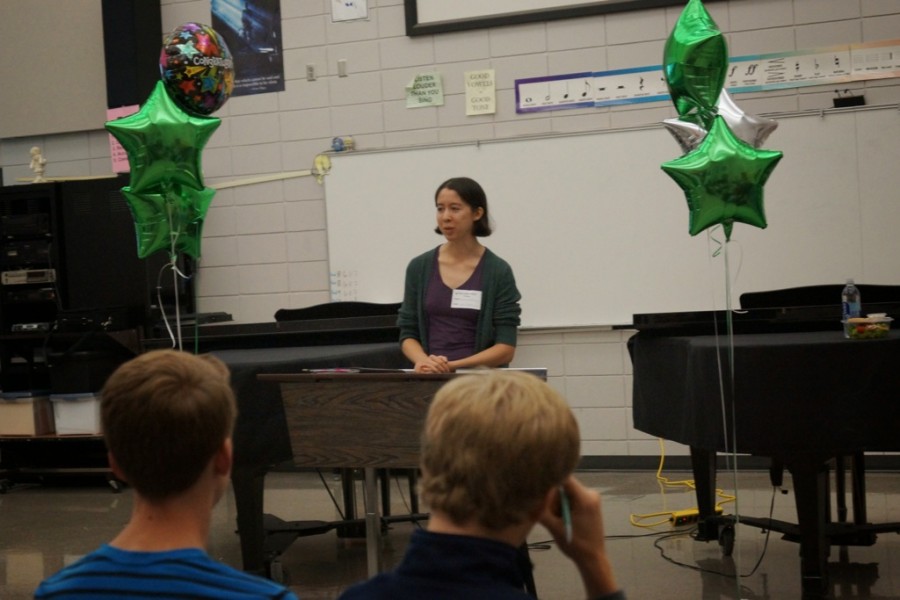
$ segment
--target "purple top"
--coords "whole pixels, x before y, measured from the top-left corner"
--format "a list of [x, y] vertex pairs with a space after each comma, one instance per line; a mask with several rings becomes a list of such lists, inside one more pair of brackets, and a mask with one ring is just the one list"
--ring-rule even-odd
[[[439, 252], [435, 252], [432, 273], [426, 292], [425, 301], [429, 347], [425, 349], [428, 354], [446, 356], [448, 360], [457, 360], [474, 354], [477, 321], [480, 309], [451, 308], [453, 290], [444, 283], [441, 277], [438, 262]], [[469, 279], [456, 289], [482, 291], [483, 254]]]

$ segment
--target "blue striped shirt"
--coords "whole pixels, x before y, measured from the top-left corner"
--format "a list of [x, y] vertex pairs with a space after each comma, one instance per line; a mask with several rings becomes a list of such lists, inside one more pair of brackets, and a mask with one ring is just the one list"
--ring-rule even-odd
[[213, 560], [204, 551], [195, 548], [158, 552], [136, 552], [117, 549], [106, 544], [42, 582], [34, 594], [36, 599], [132, 598], [195, 599], [273, 599], [296, 600], [296, 596], [284, 587], [269, 580], [243, 572]]

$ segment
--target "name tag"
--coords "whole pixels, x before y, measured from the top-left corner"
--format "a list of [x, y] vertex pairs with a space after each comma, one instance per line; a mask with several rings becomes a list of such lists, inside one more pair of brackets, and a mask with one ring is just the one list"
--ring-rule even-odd
[[451, 308], [460, 309], [469, 309], [480, 310], [482, 296], [482, 292], [477, 290], [463, 290], [457, 289], [452, 291]]

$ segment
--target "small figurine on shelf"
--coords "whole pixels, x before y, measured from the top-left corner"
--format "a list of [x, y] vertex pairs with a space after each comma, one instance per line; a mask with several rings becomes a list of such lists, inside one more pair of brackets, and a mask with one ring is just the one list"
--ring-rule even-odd
[[44, 175], [45, 167], [47, 160], [42, 156], [40, 148], [36, 146], [33, 146], [30, 151], [31, 157], [30, 168], [35, 174], [33, 181], [33, 183], [39, 183], [46, 182]]

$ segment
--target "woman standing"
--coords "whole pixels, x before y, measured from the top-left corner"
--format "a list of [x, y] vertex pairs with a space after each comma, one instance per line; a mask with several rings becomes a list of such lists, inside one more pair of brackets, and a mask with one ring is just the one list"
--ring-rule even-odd
[[485, 191], [471, 178], [460, 177], [447, 180], [438, 187], [435, 196], [437, 226], [435, 231], [445, 237], [446, 242], [413, 259], [407, 266], [404, 297], [398, 320], [402, 352], [414, 364], [416, 372], [447, 373], [462, 368], [481, 366], [496, 367], [508, 365], [514, 356], [521, 310], [519, 304], [520, 297], [510, 265], [478, 241], [492, 233]]

